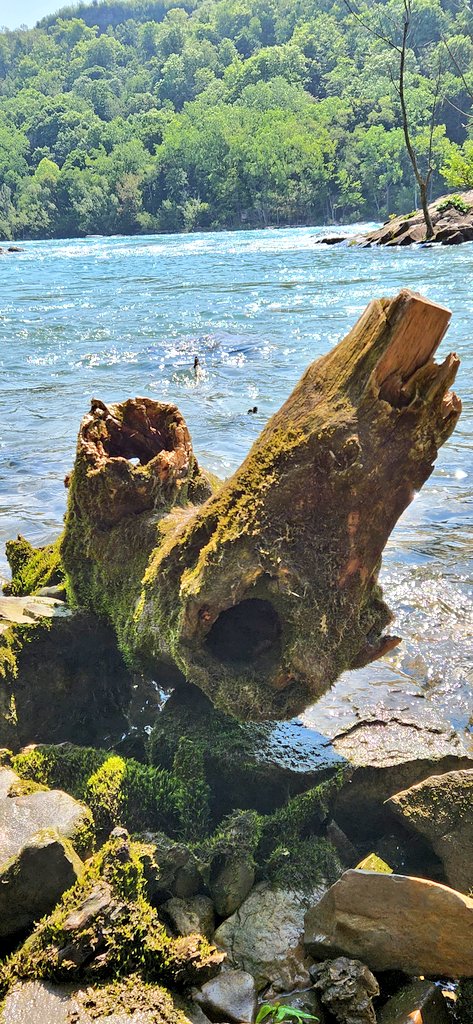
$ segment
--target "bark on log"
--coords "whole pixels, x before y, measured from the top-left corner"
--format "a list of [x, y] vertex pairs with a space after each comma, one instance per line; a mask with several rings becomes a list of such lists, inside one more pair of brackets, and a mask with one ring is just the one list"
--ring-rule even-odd
[[194, 460], [188, 428], [176, 407], [141, 398], [110, 407], [96, 401], [81, 424], [62, 551], [66, 570], [76, 601], [110, 618], [129, 663], [151, 670], [162, 683], [172, 685], [171, 665], [187, 680], [199, 686], [222, 709], [244, 719], [291, 717], [327, 690], [343, 670], [368, 664], [399, 642], [383, 632], [391, 618], [377, 581], [382, 551], [398, 518], [431, 473], [438, 450], [453, 430], [461, 410], [460, 400], [450, 390], [460, 360], [452, 353], [438, 366], [432, 357], [447, 328], [451, 312], [405, 289], [394, 299], [373, 300], [351, 332], [336, 348], [310, 366], [282, 408], [272, 417], [238, 471], [211, 494], [213, 486]]

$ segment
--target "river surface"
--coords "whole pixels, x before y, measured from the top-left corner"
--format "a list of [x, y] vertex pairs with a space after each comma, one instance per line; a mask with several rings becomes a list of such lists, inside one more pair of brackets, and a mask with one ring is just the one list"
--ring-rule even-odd
[[[5, 541], [20, 532], [36, 543], [48, 542], [60, 531], [65, 507], [64, 476], [72, 466], [78, 425], [93, 396], [110, 402], [141, 394], [178, 403], [188, 421], [198, 459], [221, 476], [229, 475], [241, 461], [267, 419], [285, 399], [307, 364], [340, 341], [370, 300], [408, 286], [451, 308], [454, 317], [439, 354], [455, 349], [463, 361], [455, 384], [464, 404], [458, 429], [442, 450], [432, 476], [400, 520], [387, 546], [381, 577], [403, 644], [387, 658], [361, 671], [346, 674], [315, 716], [317, 726], [339, 712], [340, 700], [362, 701], [367, 685], [379, 687], [380, 695], [407, 691], [425, 697], [460, 730], [467, 728], [473, 701], [473, 242], [455, 248], [361, 249], [316, 246], [321, 227], [294, 230], [27, 242], [23, 253], [0, 257], [0, 573], [9, 575], [3, 551]], [[201, 366], [197, 378], [192, 368], [196, 354]]]

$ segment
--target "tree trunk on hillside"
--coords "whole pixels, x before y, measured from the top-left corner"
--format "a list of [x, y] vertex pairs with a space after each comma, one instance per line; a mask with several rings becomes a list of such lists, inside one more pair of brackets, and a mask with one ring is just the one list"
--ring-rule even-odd
[[374, 300], [342, 343], [309, 367], [283, 407], [271, 418], [236, 474], [219, 486], [207, 479], [195, 460], [187, 427], [176, 407], [140, 398], [109, 407], [96, 400], [81, 425], [61, 554], [77, 602], [106, 616], [114, 625], [122, 648], [130, 663], [150, 671], [163, 686], [172, 686], [178, 677], [198, 685], [219, 707], [244, 719], [291, 717], [326, 691], [343, 670], [367, 664], [395, 646], [399, 639], [383, 633], [391, 617], [377, 581], [382, 551], [396, 521], [432, 471], [438, 450], [454, 429], [462, 404], [450, 390], [459, 362], [454, 354], [437, 366], [432, 357], [447, 328], [450, 312], [405, 289], [394, 299]]

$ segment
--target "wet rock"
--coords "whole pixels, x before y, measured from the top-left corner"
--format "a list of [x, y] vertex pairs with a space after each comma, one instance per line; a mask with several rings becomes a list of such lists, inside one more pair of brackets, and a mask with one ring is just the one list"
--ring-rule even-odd
[[17, 934], [51, 911], [63, 893], [72, 886], [81, 873], [83, 865], [71, 846], [58, 833], [51, 829], [46, 829], [38, 832], [23, 845], [19, 851], [0, 867], [0, 938]]
[[255, 981], [249, 973], [239, 970], [227, 970], [204, 984], [200, 990], [194, 991], [194, 999], [202, 1008], [212, 1021], [229, 1021], [237, 1023], [241, 1022], [253, 1022], [257, 1003]]
[[336, 235], [318, 238], [317, 236], [316, 240], [317, 244], [333, 245], [338, 244], [347, 240], [347, 236]]
[[211, 939], [215, 929], [214, 907], [211, 899], [203, 894], [185, 899], [173, 897], [161, 905], [161, 914], [168, 921], [175, 932], [180, 935], [188, 935], [199, 933]]
[[55, 985], [45, 982], [33, 981], [17, 984], [7, 996], [0, 1017], [0, 1024], [46, 1024], [106, 1024], [157, 1024], [188, 1024], [190, 1018], [176, 1006], [170, 994], [159, 986], [146, 984], [139, 979], [133, 984], [133, 977], [131, 981], [115, 982], [106, 985], [80, 988], [72, 985]]
[[473, 768], [433, 776], [418, 784], [393, 796], [388, 802], [388, 806], [407, 827], [429, 840], [433, 849], [444, 865], [446, 878], [450, 886], [468, 894], [473, 888]]
[[218, 819], [235, 808], [254, 808], [262, 812], [272, 811], [292, 796], [305, 790], [334, 774], [344, 758], [333, 749], [330, 739], [313, 729], [305, 728], [299, 720], [287, 722], [243, 723], [215, 709], [210, 702], [198, 689], [186, 684], [185, 688], [175, 692], [166, 703], [157, 718], [150, 740], [150, 758], [159, 767], [170, 768], [181, 736], [187, 736], [200, 746], [203, 751], [206, 771], [213, 793], [213, 809]]
[[289, 1006], [297, 1010], [301, 1010], [305, 1013], [317, 1018], [319, 1024], [324, 1024], [326, 1016], [319, 994], [311, 984], [311, 988], [297, 989], [290, 992], [279, 992], [273, 996], [270, 989], [266, 990], [263, 997], [261, 997], [263, 1004], [268, 1004]]
[[152, 845], [153, 853], [152, 858], [148, 858], [145, 863], [145, 874], [149, 898], [156, 904], [160, 904], [172, 897], [187, 899], [194, 896], [204, 888], [204, 884], [197, 859], [193, 853], [185, 844], [176, 842], [170, 839], [163, 833], [145, 833], [143, 837], [146, 842]]
[[[0, 864], [4, 864], [10, 859], [17, 856], [22, 848], [32, 841], [37, 832], [51, 829], [78, 846], [84, 855], [90, 852], [90, 845], [92, 838], [92, 817], [89, 809], [59, 789], [33, 792], [25, 796], [9, 797], [0, 800]], [[18, 777], [8, 769], [0, 769], [0, 782], [7, 772], [11, 787], [11, 775]]]
[[17, 253], [22, 252], [25, 250], [23, 248], [15, 246], [10, 246], [7, 248], [7, 252], [12, 253]]
[[378, 1024], [411, 1024], [415, 1022], [421, 1024], [449, 1024], [450, 1018], [447, 1007], [446, 1001], [439, 986], [430, 981], [416, 980], [404, 986], [379, 1009], [377, 1014]]
[[391, 874], [350, 870], [308, 911], [305, 920], [305, 942], [308, 950], [315, 958], [343, 955], [360, 957], [373, 971], [398, 969], [410, 975], [473, 976], [473, 900], [445, 886], [423, 879]]
[[344, 957], [340, 957], [333, 960], [327, 960], [310, 968], [310, 974], [316, 989], [320, 991], [323, 1004], [340, 1024], [376, 1024], [376, 1015], [372, 1000], [379, 995], [379, 986], [377, 980], [364, 963]]
[[458, 1024], [472, 1024], [473, 1020], [473, 979], [461, 980], [457, 990], [457, 1001], [455, 1009], [455, 1018]]
[[82, 612], [72, 611], [64, 602], [52, 597], [36, 595], [23, 597], [0, 597], [0, 667], [3, 677], [0, 701], [0, 743], [15, 749], [33, 742], [54, 743], [69, 741], [81, 744], [110, 745], [129, 729], [126, 713], [133, 696], [133, 681], [117, 648], [115, 637], [110, 628], [97, 619]]
[[324, 892], [324, 886], [320, 887], [312, 897], [292, 890], [271, 887], [265, 883], [260, 883], [253, 890], [236, 913], [224, 922], [217, 930], [214, 937], [215, 944], [226, 952], [230, 963], [234, 966], [248, 972], [254, 977], [258, 991], [270, 984], [275, 992], [307, 987], [310, 983], [307, 958], [302, 943], [305, 913], [316, 897]]
[[[463, 740], [449, 723], [441, 718], [435, 708], [410, 694], [391, 693], [388, 688], [379, 687], [377, 701], [373, 702], [369, 695], [361, 708], [348, 707], [340, 710], [338, 731], [333, 737], [333, 747], [338, 754], [346, 759], [353, 771], [336, 797], [333, 807], [333, 815], [337, 823], [355, 843], [372, 842], [392, 829], [393, 819], [385, 801], [395, 793], [436, 774], [473, 767], [473, 760]], [[324, 723], [323, 710], [316, 707], [314, 713], [315, 723]]]

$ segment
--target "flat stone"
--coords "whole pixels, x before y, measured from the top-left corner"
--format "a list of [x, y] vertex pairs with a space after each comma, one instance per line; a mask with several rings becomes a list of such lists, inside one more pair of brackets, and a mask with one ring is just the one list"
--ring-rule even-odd
[[79, 876], [83, 868], [82, 863], [73, 850], [54, 830], [49, 829], [39, 832], [27, 841], [11, 860], [0, 867], [0, 937], [6, 937], [20, 932], [30, 926], [52, 910], [63, 893], [72, 886]]
[[223, 972], [203, 985], [201, 989], [193, 992], [194, 998], [211, 1020], [216, 1021], [229, 1021], [237, 1023], [253, 1021], [255, 1014], [257, 1002], [256, 990], [254, 978], [248, 973], [240, 970], [229, 970]]
[[270, 984], [274, 991], [288, 991], [307, 987], [310, 983], [308, 964], [302, 943], [305, 911], [326, 889], [321, 885], [311, 896], [290, 890], [272, 887], [266, 883], [260, 883], [255, 887], [239, 909], [218, 928], [214, 936], [214, 943], [224, 951], [230, 964], [249, 973], [254, 977], [258, 991]]
[[62, 837], [67, 838], [73, 843], [78, 831], [91, 824], [92, 820], [91, 811], [67, 794], [59, 790], [35, 792], [24, 796], [8, 797], [0, 801], [0, 865], [17, 855], [22, 848], [41, 830], [53, 829]]
[[75, 613], [64, 603], [54, 598], [39, 595], [19, 597], [0, 596], [0, 620], [4, 628], [8, 628], [12, 625], [25, 624], [31, 624], [45, 618], [69, 617]]
[[378, 1024], [431, 1024], [448, 1024], [451, 1020], [446, 1001], [439, 986], [430, 981], [415, 980], [403, 987], [378, 1010], [377, 1016]]
[[[337, 728], [332, 740], [335, 751], [346, 760], [352, 771], [333, 804], [333, 816], [339, 825], [355, 843], [377, 839], [392, 828], [392, 815], [385, 803], [393, 794], [436, 774], [473, 767], [473, 760], [462, 737], [458, 735], [452, 725], [441, 717], [434, 707], [414, 694], [393, 692], [387, 687], [376, 687], [376, 699], [367, 692], [360, 707], [356, 707], [348, 701], [345, 708], [340, 707]], [[326, 722], [325, 708], [332, 708], [330, 696], [313, 710], [314, 722], [321, 730]], [[333, 720], [328, 720], [327, 727], [333, 729]]]
[[393, 796], [388, 802], [388, 806], [406, 826], [427, 839], [443, 864], [447, 881], [452, 887], [468, 894], [473, 888], [473, 768], [433, 776], [418, 784]]
[[473, 899], [440, 884], [424, 879], [398, 875], [351, 870], [346, 872], [308, 912], [305, 919], [305, 943], [308, 950], [316, 959], [334, 957], [342, 954], [359, 958], [373, 971], [400, 970], [410, 975], [446, 976], [455, 978], [473, 976]]

